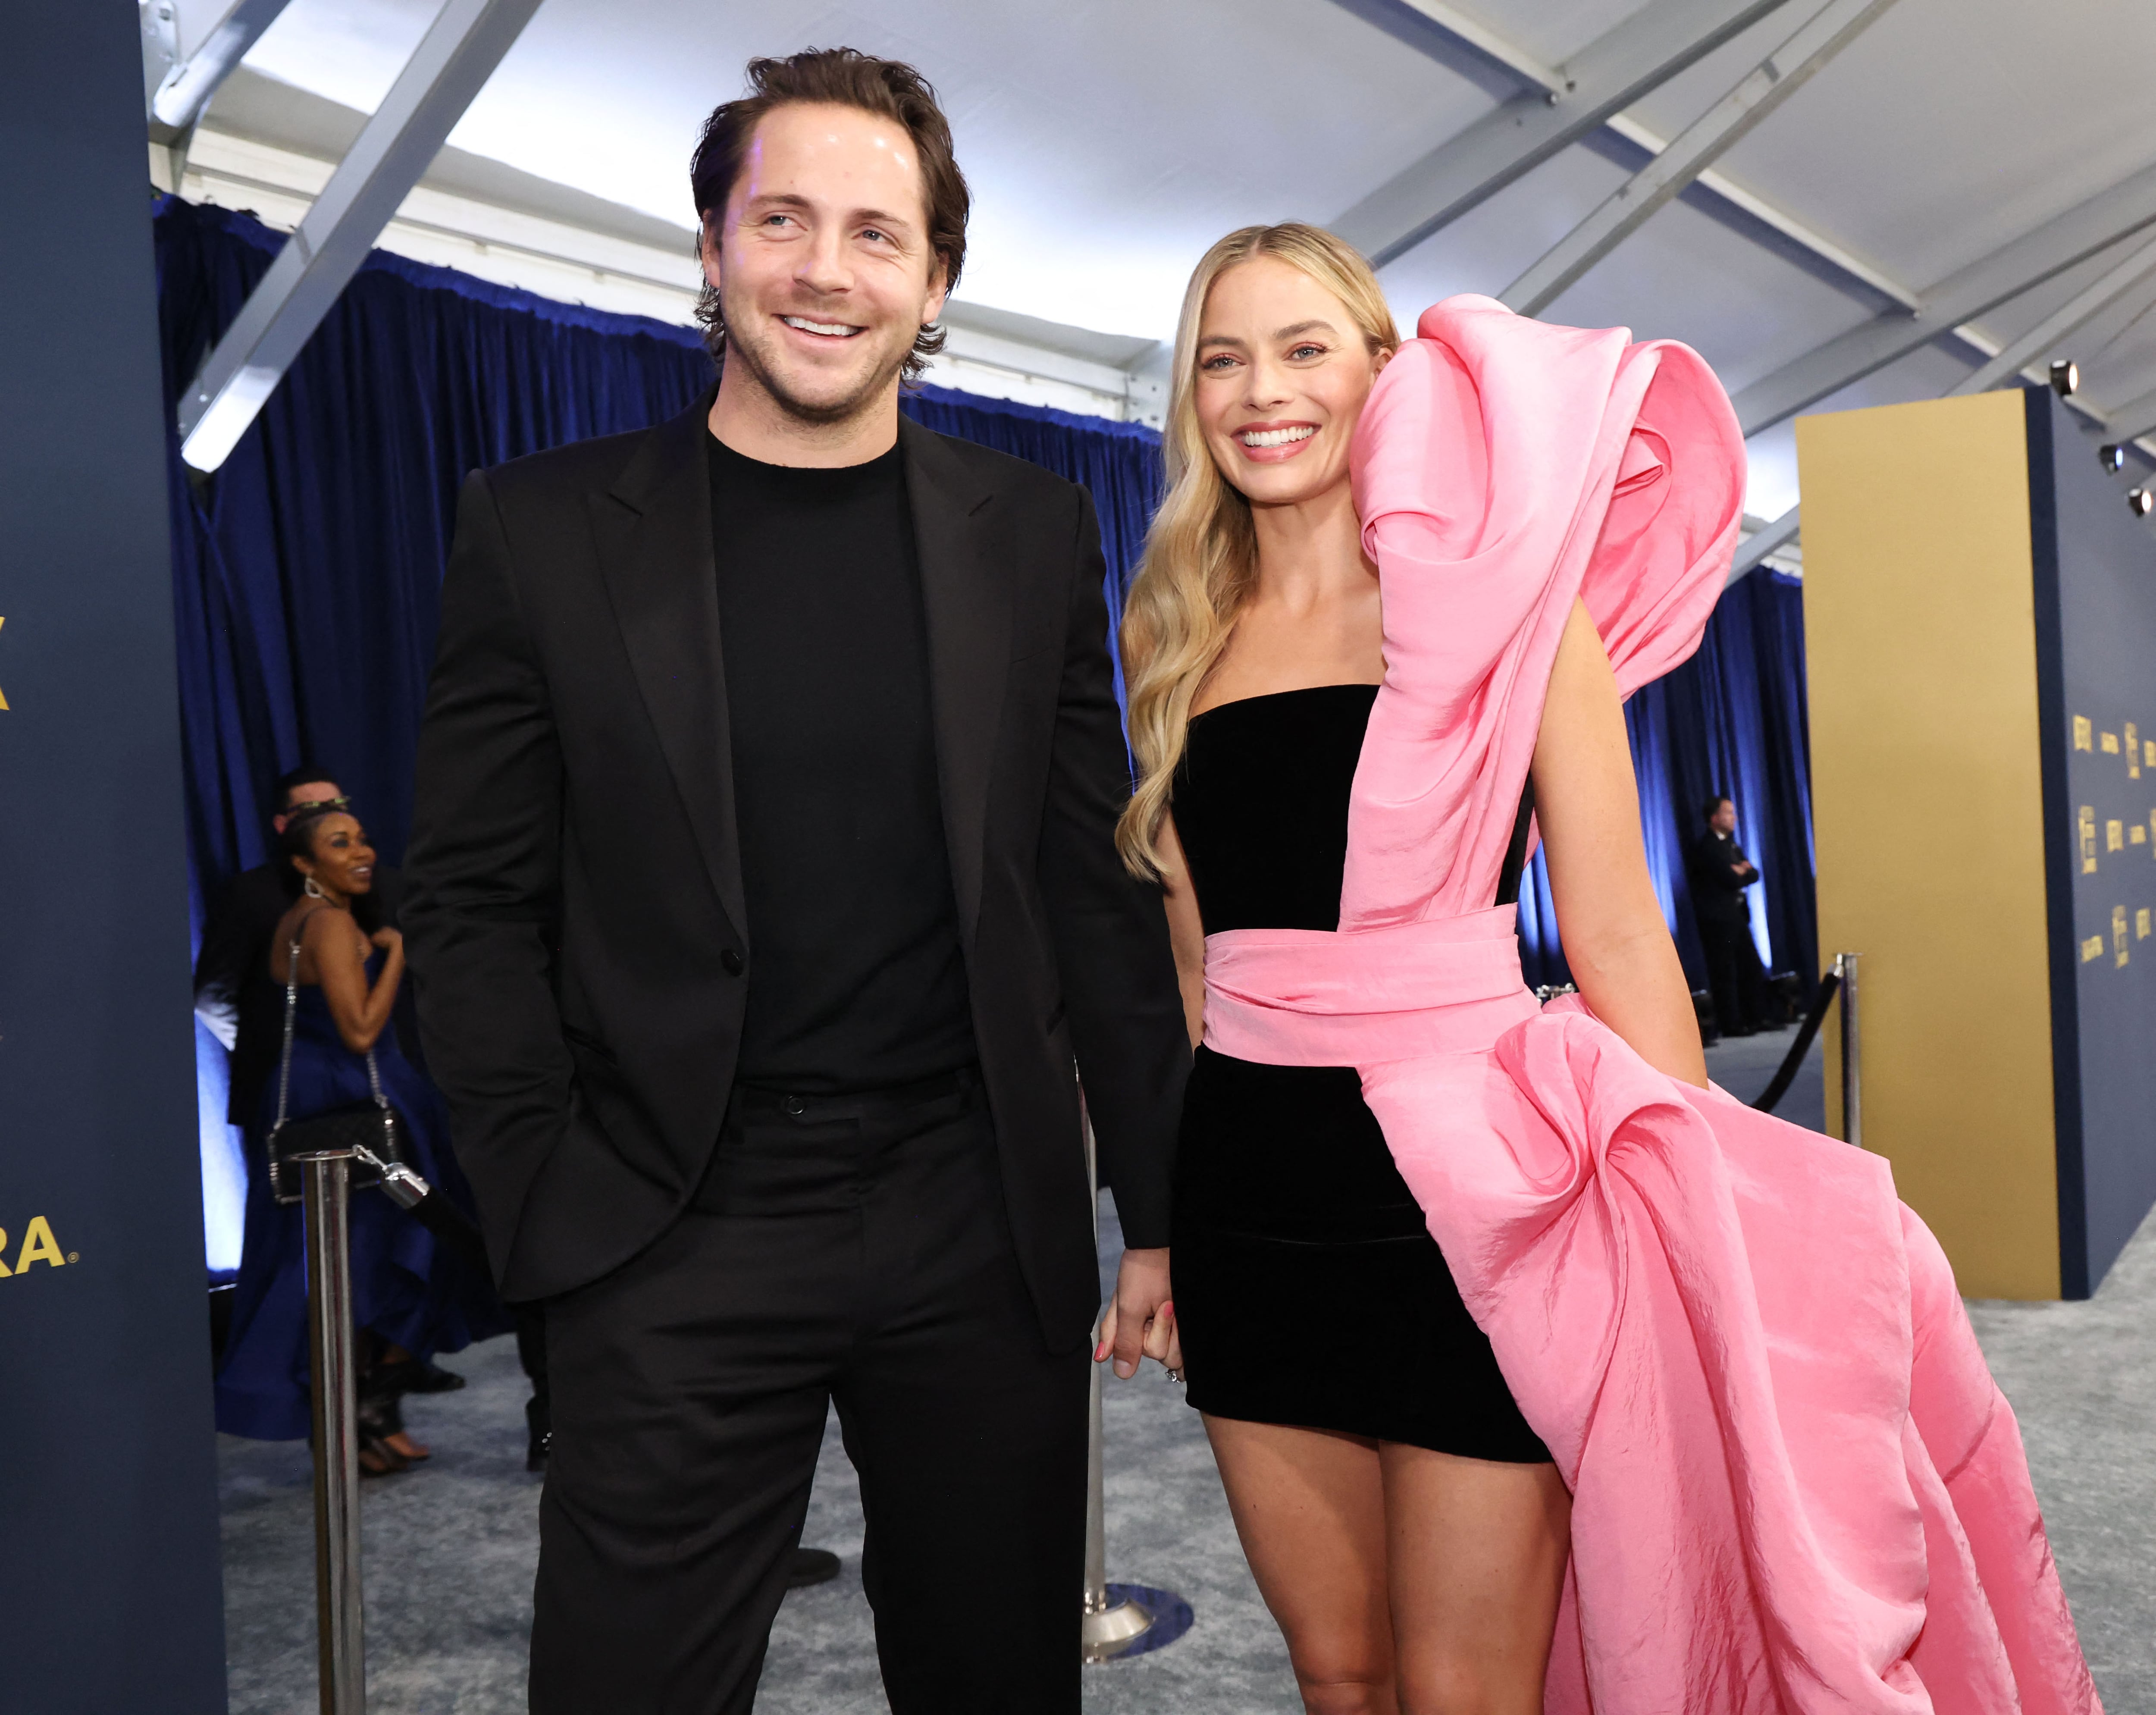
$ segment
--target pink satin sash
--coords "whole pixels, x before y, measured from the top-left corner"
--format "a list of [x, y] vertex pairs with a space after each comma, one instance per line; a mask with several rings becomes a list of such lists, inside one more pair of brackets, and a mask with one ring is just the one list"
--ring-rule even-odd
[[1509, 905], [1460, 917], [1350, 932], [1250, 929], [1219, 932], [1206, 937], [1205, 1041], [1214, 1051], [1242, 1060], [1276, 1065], [1360, 1065], [1444, 1054], [1487, 1051], [1507, 1030], [1538, 1014], [1538, 1004], [1522, 983], [1514, 927], [1515, 907]]

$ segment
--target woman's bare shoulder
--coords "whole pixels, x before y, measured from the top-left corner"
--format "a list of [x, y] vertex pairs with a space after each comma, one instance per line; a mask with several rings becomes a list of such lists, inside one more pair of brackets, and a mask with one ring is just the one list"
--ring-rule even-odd
[[321, 931], [316, 920], [324, 914], [318, 901], [303, 897], [294, 903], [280, 920], [273, 936], [274, 945], [283, 947], [297, 939], [305, 946], [312, 945]]

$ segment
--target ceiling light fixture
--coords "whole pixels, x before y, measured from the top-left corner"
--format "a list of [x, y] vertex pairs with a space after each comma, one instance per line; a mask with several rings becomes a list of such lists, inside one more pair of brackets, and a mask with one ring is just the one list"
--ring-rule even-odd
[[2127, 498], [2130, 508], [2137, 516], [2146, 517], [2156, 510], [2156, 495], [2144, 488], [2137, 486], [2128, 490]]
[[2125, 451], [2122, 444], [2104, 444], [2098, 448], [2099, 467], [2107, 473], [2116, 474], [2123, 470], [2125, 462]]
[[2050, 383], [2061, 398], [2070, 398], [2078, 390], [2079, 382], [2078, 367], [2071, 359], [2059, 359], [2050, 365]]

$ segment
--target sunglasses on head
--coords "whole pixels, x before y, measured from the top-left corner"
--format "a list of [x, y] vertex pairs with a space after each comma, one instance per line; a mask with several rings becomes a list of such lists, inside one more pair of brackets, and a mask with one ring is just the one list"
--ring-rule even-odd
[[348, 809], [351, 801], [349, 795], [341, 795], [327, 798], [303, 800], [290, 804], [285, 813], [289, 817]]

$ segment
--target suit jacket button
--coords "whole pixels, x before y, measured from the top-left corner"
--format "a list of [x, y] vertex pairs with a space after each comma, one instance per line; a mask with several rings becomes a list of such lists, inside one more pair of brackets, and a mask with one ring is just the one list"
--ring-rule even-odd
[[721, 964], [728, 975], [740, 975], [744, 968], [744, 962], [738, 950], [730, 947], [724, 950], [721, 957]]

